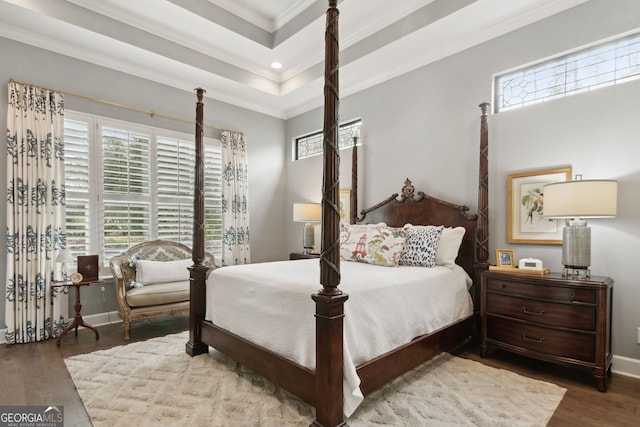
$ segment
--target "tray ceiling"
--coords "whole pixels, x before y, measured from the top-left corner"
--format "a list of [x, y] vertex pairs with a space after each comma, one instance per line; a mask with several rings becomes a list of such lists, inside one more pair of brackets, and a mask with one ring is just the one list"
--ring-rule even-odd
[[[208, 97], [273, 116], [286, 119], [321, 105], [324, 50], [324, 14], [329, 3], [324, 0], [0, 0], [0, 36], [18, 41], [188, 91], [196, 87], [206, 88]], [[405, 0], [391, 2], [387, 0], [344, 0], [339, 2], [341, 51], [340, 94], [344, 97], [488, 40], [575, 6], [589, 0]], [[283, 65], [278, 71], [270, 66], [275, 60]]]

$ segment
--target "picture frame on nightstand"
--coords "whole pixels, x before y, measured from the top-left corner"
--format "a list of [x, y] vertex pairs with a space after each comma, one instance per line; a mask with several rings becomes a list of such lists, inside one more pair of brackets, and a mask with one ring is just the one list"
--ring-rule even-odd
[[510, 267], [515, 268], [515, 255], [513, 249], [496, 249], [496, 265], [499, 267]]

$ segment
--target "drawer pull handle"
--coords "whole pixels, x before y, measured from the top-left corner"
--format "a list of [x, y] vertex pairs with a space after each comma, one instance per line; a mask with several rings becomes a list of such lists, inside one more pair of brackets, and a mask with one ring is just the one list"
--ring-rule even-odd
[[500, 289], [504, 289], [506, 288], [506, 284], [502, 283], [500, 285]]
[[536, 315], [538, 316], [542, 316], [544, 312], [544, 310], [538, 311], [530, 311], [526, 309], [527, 308], [523, 306], [522, 309], [523, 313], [528, 314]]
[[529, 337], [525, 334], [523, 334], [523, 339], [526, 341], [531, 341], [533, 342], [540, 343], [544, 342], [544, 338], [533, 338]]

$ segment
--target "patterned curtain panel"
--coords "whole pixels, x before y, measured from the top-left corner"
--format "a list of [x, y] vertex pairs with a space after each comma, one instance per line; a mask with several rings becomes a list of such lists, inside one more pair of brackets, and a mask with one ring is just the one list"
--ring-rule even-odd
[[223, 232], [222, 265], [250, 264], [250, 235], [248, 201], [248, 188], [247, 149], [245, 135], [228, 131], [223, 131], [221, 136], [222, 148], [222, 220]]
[[58, 335], [66, 325], [64, 321], [67, 313], [67, 291], [65, 287], [51, 288], [57, 252], [66, 246], [65, 229], [65, 199], [63, 142], [64, 103], [62, 94], [47, 90], [11, 82], [8, 89], [7, 142], [7, 239], [7, 269], [5, 302], [6, 310], [6, 343], [25, 343], [44, 340]]

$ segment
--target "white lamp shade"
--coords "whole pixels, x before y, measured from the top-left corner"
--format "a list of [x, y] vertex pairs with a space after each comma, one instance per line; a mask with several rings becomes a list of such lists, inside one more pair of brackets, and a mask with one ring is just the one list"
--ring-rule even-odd
[[293, 218], [294, 222], [318, 222], [321, 220], [322, 210], [321, 205], [316, 203], [294, 203], [293, 208]]
[[64, 249], [60, 251], [56, 257], [55, 262], [60, 263], [71, 263], [73, 262], [73, 258], [71, 250], [67, 249]]
[[617, 181], [611, 180], [577, 180], [548, 184], [543, 186], [543, 216], [551, 218], [600, 218], [615, 217], [617, 210]]

